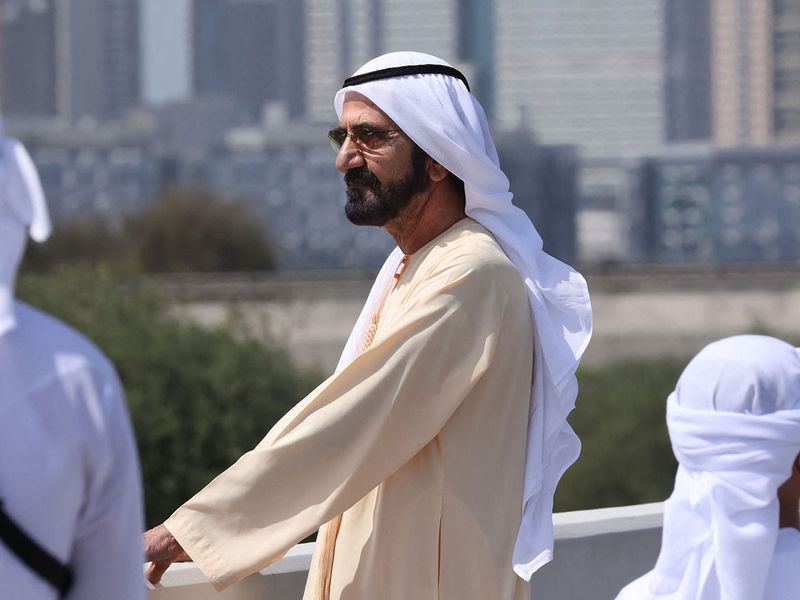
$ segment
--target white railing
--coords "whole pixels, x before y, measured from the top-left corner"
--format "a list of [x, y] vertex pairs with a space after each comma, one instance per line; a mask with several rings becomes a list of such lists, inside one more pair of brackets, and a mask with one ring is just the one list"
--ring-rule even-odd
[[[611, 600], [622, 586], [652, 567], [657, 557], [661, 536], [662, 504], [657, 503], [554, 514], [555, 537], [555, 560], [534, 575], [532, 586], [536, 600]], [[301, 544], [291, 549], [282, 560], [218, 594], [193, 563], [175, 564], [166, 573], [161, 584], [150, 595], [150, 600], [301, 600], [314, 544]]]

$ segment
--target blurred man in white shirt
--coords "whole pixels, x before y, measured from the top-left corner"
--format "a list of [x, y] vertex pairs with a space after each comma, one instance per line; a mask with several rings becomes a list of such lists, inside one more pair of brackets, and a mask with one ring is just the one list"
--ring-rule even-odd
[[0, 599], [38, 600], [65, 598], [76, 600], [144, 600], [145, 590], [141, 567], [142, 493], [135, 443], [125, 406], [123, 391], [112, 364], [91, 342], [59, 321], [13, 298], [16, 273], [29, 235], [37, 242], [49, 237], [50, 222], [39, 179], [25, 148], [16, 140], [4, 137], [0, 120]]

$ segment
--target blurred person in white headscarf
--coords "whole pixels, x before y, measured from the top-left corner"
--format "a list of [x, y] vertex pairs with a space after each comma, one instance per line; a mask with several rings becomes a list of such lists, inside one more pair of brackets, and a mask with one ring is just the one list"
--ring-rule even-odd
[[591, 334], [591, 310], [585, 281], [577, 272], [543, 252], [541, 239], [527, 215], [512, 204], [508, 180], [502, 172], [484, 113], [461, 73], [440, 59], [412, 51], [378, 56], [346, 81], [334, 100], [340, 125], [329, 133], [347, 187], [346, 214], [355, 225], [384, 226], [398, 244], [380, 272], [333, 375], [296, 406], [268, 433], [264, 440], [146, 536], [151, 581], [156, 581], [173, 560], [192, 558], [219, 590], [281, 558], [291, 546], [321, 527], [305, 592], [305, 600], [410, 600], [528, 600], [530, 575], [552, 558], [552, 501], [558, 479], [579, 454], [579, 441], [565, 420], [578, 394], [575, 371]]
[[14, 298], [16, 276], [28, 236], [40, 243], [49, 236], [51, 227], [41, 183], [28, 153], [19, 141], [5, 136], [0, 126], [0, 598], [32, 600], [72, 599], [77, 600], [142, 600], [146, 591], [141, 571], [143, 518], [141, 485], [137, 454], [120, 384], [110, 361], [87, 339], [57, 320]]
[[679, 464], [673, 493], [665, 504], [661, 552], [653, 570], [625, 587], [616, 598], [620, 600], [792, 600], [800, 598], [800, 367], [800, 350], [778, 339], [766, 336], [746, 335], [724, 339], [708, 345], [687, 365], [667, 403], [667, 424], [673, 449]]

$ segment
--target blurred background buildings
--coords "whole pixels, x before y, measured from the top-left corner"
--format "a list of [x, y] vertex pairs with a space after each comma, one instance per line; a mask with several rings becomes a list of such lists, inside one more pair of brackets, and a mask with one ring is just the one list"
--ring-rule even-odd
[[76, 121], [82, 118], [109, 119], [120, 117], [127, 111], [140, 106], [140, 51], [139, 4], [138, 0], [85, 0], [61, 2], [42, 0], [7, 0], [2, 7], [2, 42], [3, 108], [8, 116], [37, 117], [56, 116], [66, 120]]
[[344, 217], [344, 186], [325, 135], [336, 119], [331, 100], [342, 81], [370, 57], [389, 51], [414, 49], [440, 55], [464, 71], [491, 121], [495, 142], [517, 204], [534, 220], [549, 253], [579, 265], [590, 285], [594, 315], [593, 339], [581, 364], [578, 409], [569, 417], [585, 448], [559, 488], [557, 511], [661, 501], [672, 489], [675, 467], [663, 419], [665, 402], [687, 358], [713, 339], [741, 333], [769, 333], [800, 343], [800, 0], [69, 0], [0, 0], [0, 103], [7, 132], [23, 140], [37, 164], [57, 227], [47, 244], [29, 246], [18, 287], [20, 297], [86, 332], [120, 368], [141, 453], [149, 524], [154, 526], [236, 457], [256, 444], [273, 422], [332, 371], [377, 269], [394, 243], [382, 229], [353, 227]]
[[380, 231], [352, 228], [342, 215], [343, 187], [324, 134], [336, 120], [331, 101], [342, 80], [372, 56], [388, 51], [414, 49], [439, 55], [464, 70], [492, 122], [499, 151], [518, 204], [532, 216], [550, 252], [563, 259], [588, 263], [720, 263], [800, 260], [800, 2], [792, 0], [492, 0], [4, 0], [0, 8], [0, 90], [6, 129], [27, 143], [40, 169], [54, 216], [65, 221], [99, 213], [113, 220], [152, 201], [160, 190], [171, 185], [201, 186], [252, 207], [275, 245], [283, 268], [375, 267], [392, 242]]

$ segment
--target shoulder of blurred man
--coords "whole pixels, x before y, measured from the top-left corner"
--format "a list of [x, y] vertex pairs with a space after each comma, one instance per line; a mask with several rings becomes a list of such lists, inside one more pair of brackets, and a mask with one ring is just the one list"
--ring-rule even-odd
[[68, 376], [80, 371], [90, 371], [104, 381], [116, 381], [117, 377], [115, 368], [110, 360], [94, 343], [81, 333], [54, 317], [23, 302], [15, 301], [16, 327], [7, 334], [7, 343], [14, 348], [20, 381], [29, 389], [48, 384], [55, 378]]
[[[143, 528], [141, 481], [136, 447], [120, 381], [110, 360], [85, 336], [53, 317], [22, 302], [14, 302], [16, 327], [0, 337], [0, 378], [4, 387], [0, 400], [0, 438], [5, 446], [0, 461], [0, 496], [9, 515], [22, 530], [62, 563], [69, 565], [75, 575], [72, 593], [81, 598], [111, 597], [106, 594], [114, 587], [120, 599], [143, 598], [141, 575], [141, 548], [138, 534]], [[50, 598], [54, 590], [47, 583], [0, 544], [0, 597]]]

